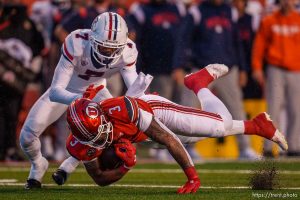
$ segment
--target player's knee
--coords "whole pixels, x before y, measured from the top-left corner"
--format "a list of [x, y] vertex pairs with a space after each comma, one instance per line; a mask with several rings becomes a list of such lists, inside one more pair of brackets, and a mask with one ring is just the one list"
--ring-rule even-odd
[[22, 148], [26, 148], [26, 147], [30, 146], [37, 137], [38, 136], [34, 135], [32, 131], [25, 126], [24, 126], [21, 131], [19, 141], [20, 139], [20, 144]]

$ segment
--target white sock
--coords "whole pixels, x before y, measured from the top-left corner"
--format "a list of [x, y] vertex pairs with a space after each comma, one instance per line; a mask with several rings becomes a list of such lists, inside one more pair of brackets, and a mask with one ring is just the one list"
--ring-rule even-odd
[[226, 136], [231, 135], [235, 135], [244, 134], [245, 130], [244, 121], [240, 120], [233, 120], [232, 129], [231, 129], [227, 131], [226, 130], [226, 134], [225, 132]]
[[79, 165], [80, 161], [71, 156], [69, 157], [63, 161], [64, 162], [60, 165], [59, 169], [61, 169], [65, 171], [69, 174], [75, 171], [76, 167]]

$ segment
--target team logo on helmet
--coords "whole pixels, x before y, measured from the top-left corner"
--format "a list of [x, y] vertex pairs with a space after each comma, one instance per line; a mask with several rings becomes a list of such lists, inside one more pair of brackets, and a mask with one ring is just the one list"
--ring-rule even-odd
[[97, 118], [99, 115], [98, 109], [97, 108], [97, 104], [95, 103], [90, 103], [86, 108], [86, 112], [87, 116], [88, 116], [93, 119]]

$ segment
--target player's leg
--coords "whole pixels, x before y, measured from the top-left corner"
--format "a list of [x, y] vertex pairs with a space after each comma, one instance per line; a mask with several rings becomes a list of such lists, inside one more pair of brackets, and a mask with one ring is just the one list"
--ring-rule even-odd
[[42, 156], [41, 151], [41, 145], [39, 137], [45, 129], [52, 123], [60, 117], [67, 108], [67, 106], [62, 104], [51, 102], [49, 98], [49, 90], [44, 93], [34, 105], [30, 111], [20, 133], [20, 144], [22, 149], [31, 162], [31, 168], [30, 173], [28, 179], [29, 181], [27, 185], [28, 189], [30, 189], [30, 186], [35, 187], [40, 187], [40, 183], [44, 174], [48, 167], [48, 161]]
[[[242, 100], [242, 94], [240, 86], [238, 85], [239, 69], [236, 67], [232, 67], [226, 75], [220, 79], [215, 80], [210, 86], [217, 95], [218, 97], [224, 104], [231, 114], [233, 119], [240, 120], [245, 120], [246, 117]], [[239, 152], [239, 159], [258, 159], [259, 157], [250, 146], [250, 137], [243, 135], [237, 135], [237, 140]]]
[[79, 165], [80, 161], [79, 161], [75, 158], [71, 156], [69, 157], [63, 161], [63, 162], [56, 171], [52, 175], [53, 180], [59, 185], [62, 185], [66, 182], [69, 175], [70, 174], [75, 171], [76, 167]]
[[219, 114], [222, 118], [224, 122], [225, 129], [227, 130], [231, 129], [232, 125], [232, 117], [230, 113], [222, 101], [218, 98], [207, 88], [210, 83], [219, 78], [227, 74], [228, 70], [227, 66], [220, 64], [211, 64], [199, 71], [186, 76], [184, 80], [186, 87], [193, 91], [196, 95], [200, 101], [202, 110], [205, 111]]
[[189, 89], [193, 90], [198, 97], [202, 105], [203, 109], [210, 112], [214, 112], [219, 114], [224, 121], [225, 134], [224, 132], [222, 136], [241, 134], [245, 134], [250, 135], [255, 134], [266, 138], [275, 142], [279, 145], [284, 149], [287, 150], [287, 145], [286, 141], [284, 137], [275, 127], [270, 118], [266, 113], [262, 113], [256, 117], [252, 120], [246, 121], [242, 121], [232, 120], [232, 118], [224, 104], [207, 89], [208, 84], [214, 80], [224, 75], [228, 72], [228, 68], [224, 65], [216, 64], [206, 66], [204, 69], [185, 77], [185, 84]]

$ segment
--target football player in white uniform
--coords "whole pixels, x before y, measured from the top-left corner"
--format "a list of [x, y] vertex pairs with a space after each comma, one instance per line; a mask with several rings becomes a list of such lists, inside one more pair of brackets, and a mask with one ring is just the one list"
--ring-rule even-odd
[[[60, 117], [66, 110], [69, 104], [77, 98], [81, 98], [83, 93], [90, 84], [101, 85], [106, 85], [106, 78], [115, 73], [120, 72], [128, 88], [135, 80], [137, 76], [135, 65], [138, 53], [134, 43], [128, 37], [128, 31], [127, 24], [121, 16], [112, 12], [105, 12], [94, 19], [91, 29], [81, 29], [74, 31], [68, 35], [62, 47], [62, 54], [55, 71], [51, 86], [39, 99], [32, 108], [21, 131], [20, 138], [20, 144], [24, 152], [31, 162], [31, 169], [25, 188], [28, 189], [41, 187], [41, 180], [48, 167], [48, 161], [41, 155], [41, 145], [39, 137], [46, 128]], [[76, 167], [78, 161], [74, 159]]]

